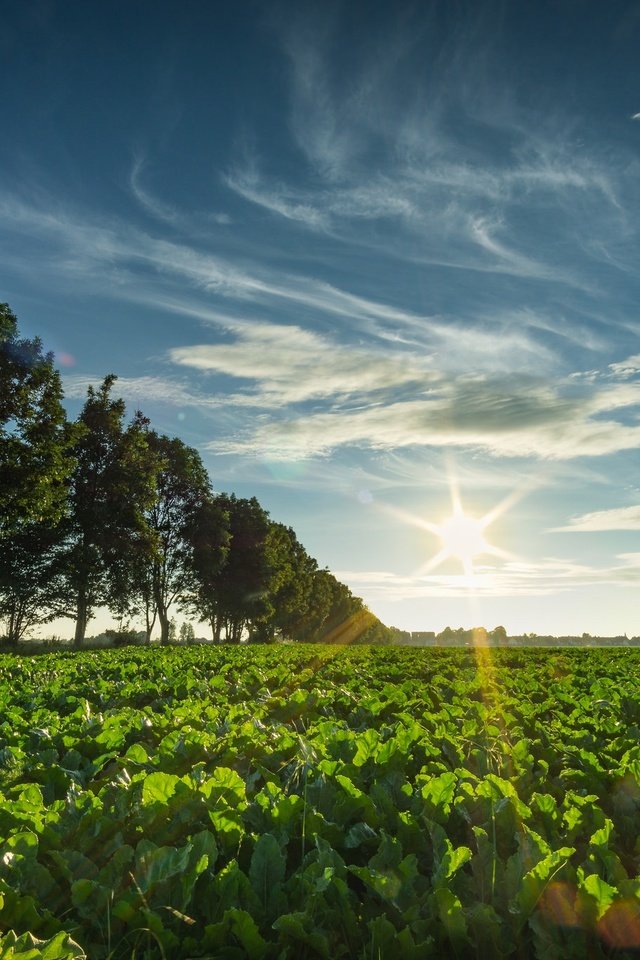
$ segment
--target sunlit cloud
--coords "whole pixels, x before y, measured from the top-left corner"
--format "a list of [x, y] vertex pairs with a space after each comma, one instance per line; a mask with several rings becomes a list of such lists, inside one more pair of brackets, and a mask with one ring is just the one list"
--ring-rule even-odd
[[582, 532], [587, 533], [603, 531], [640, 531], [640, 505], [632, 505], [632, 506], [595, 511], [571, 518], [566, 525], [551, 528], [550, 532]]
[[288, 417], [286, 421], [272, 420], [263, 422], [244, 438], [214, 441], [209, 449], [227, 453], [256, 452], [283, 459], [328, 455], [335, 448], [346, 445], [383, 449], [399, 449], [405, 447], [466, 448], [480, 450], [497, 457], [532, 457], [543, 460], [565, 460], [577, 457], [595, 457], [637, 447], [640, 440], [640, 426], [600, 417], [603, 411], [612, 411], [638, 400], [618, 393], [572, 395], [541, 381], [461, 377], [434, 385], [423, 397], [351, 408], [344, 404], [340, 410]]
[[547, 596], [581, 589], [591, 585], [626, 586], [640, 583], [640, 554], [621, 554], [617, 558], [621, 563], [612, 566], [597, 567], [562, 558], [546, 558], [538, 562], [510, 561], [495, 567], [479, 565], [473, 575], [459, 574], [400, 575], [389, 571], [369, 571], [341, 570], [336, 575], [365, 596], [369, 602], [408, 602], [426, 598], [467, 598], [470, 593], [479, 598], [494, 598]]
[[324, 336], [299, 327], [274, 324], [238, 324], [233, 329], [235, 341], [176, 348], [170, 351], [170, 358], [174, 363], [205, 372], [223, 374], [256, 382], [255, 404], [263, 406], [282, 406], [315, 398], [330, 398], [334, 401], [361, 394], [383, 393], [411, 384], [422, 390], [441, 377], [430, 368], [428, 357], [421, 361], [408, 353], [388, 354], [354, 345], [340, 344]]
[[[190, 387], [173, 379], [154, 376], [128, 377], [118, 376], [113, 389], [115, 393], [131, 403], [144, 405], [145, 403], [164, 404], [177, 407], [191, 407], [203, 409], [220, 408], [224, 403], [223, 397], [194, 392]], [[99, 376], [72, 374], [65, 374], [63, 378], [64, 395], [71, 399], [82, 399], [86, 398], [89, 387], [97, 388], [106, 374]]]
[[622, 361], [610, 364], [608, 368], [611, 372], [613, 376], [619, 379], [627, 379], [640, 373], [640, 354], [635, 354]]

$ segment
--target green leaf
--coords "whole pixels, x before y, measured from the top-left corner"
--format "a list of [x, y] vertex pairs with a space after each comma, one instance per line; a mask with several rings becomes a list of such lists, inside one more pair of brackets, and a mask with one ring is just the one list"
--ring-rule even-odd
[[200, 785], [199, 790], [214, 806], [222, 801], [229, 806], [236, 807], [246, 805], [246, 789], [244, 781], [235, 770], [223, 767], [217, 767], [210, 778]]
[[180, 778], [176, 775], [159, 772], [153, 772], [146, 777], [143, 783], [142, 794], [142, 801], [143, 805], [154, 803], [158, 803], [166, 805], [170, 798], [175, 794]]
[[463, 865], [472, 859], [473, 854], [469, 847], [463, 846], [454, 848], [450, 840], [445, 837], [444, 842], [445, 848], [440, 857], [436, 859], [434, 866], [433, 880], [432, 881], [435, 889], [448, 886], [448, 882]]
[[357, 746], [356, 752], [352, 762], [354, 766], [359, 767], [363, 766], [368, 760], [374, 758], [380, 741], [379, 735], [374, 728], [369, 728], [359, 735], [356, 742]]
[[308, 952], [299, 950], [302, 944], [312, 950], [314, 955], [325, 960], [333, 960], [327, 937], [322, 933], [316, 930], [309, 930], [306, 925], [307, 915], [302, 911], [281, 915], [274, 923], [272, 928], [280, 934], [280, 942], [283, 946], [292, 942], [297, 956], [308, 956]]
[[427, 815], [430, 819], [437, 812], [442, 815], [448, 815], [454, 795], [457, 782], [457, 778], [455, 774], [451, 772], [447, 772], [429, 780], [422, 789], [422, 796], [427, 802]]
[[249, 871], [249, 877], [254, 889], [262, 904], [266, 916], [272, 917], [276, 915], [282, 907], [282, 883], [284, 879], [286, 866], [286, 858], [276, 838], [271, 833], [261, 835], [254, 848]]
[[173, 847], [158, 847], [149, 840], [141, 840], [136, 849], [135, 876], [142, 892], [146, 894], [156, 885], [185, 872], [188, 866], [191, 848], [189, 844], [179, 850]]
[[30, 932], [17, 937], [14, 931], [9, 931], [5, 936], [0, 938], [0, 960], [44, 960], [86, 960], [86, 955], [80, 946], [64, 931], [47, 940], [38, 940]]
[[137, 764], [143, 765], [149, 763], [149, 757], [144, 747], [138, 743], [133, 743], [128, 749], [125, 754], [125, 759]]
[[224, 913], [223, 922], [228, 923], [232, 934], [239, 942], [245, 951], [249, 960], [262, 960], [267, 951], [267, 944], [260, 934], [257, 926], [250, 914], [243, 910], [236, 908], [231, 908]]
[[584, 876], [580, 869], [578, 872], [579, 881], [578, 885], [579, 893], [583, 895], [585, 894], [594, 901], [595, 907], [595, 919], [599, 921], [607, 911], [617, 896], [617, 890], [595, 874]]
[[462, 905], [458, 897], [454, 895], [452, 891], [446, 888], [439, 888], [435, 893], [439, 916], [450, 940], [454, 947], [459, 947], [468, 943], [468, 935], [466, 922]]
[[539, 862], [522, 877], [516, 897], [516, 903], [521, 922], [525, 921], [535, 908], [544, 890], [575, 851], [572, 847], [563, 847], [550, 853]]

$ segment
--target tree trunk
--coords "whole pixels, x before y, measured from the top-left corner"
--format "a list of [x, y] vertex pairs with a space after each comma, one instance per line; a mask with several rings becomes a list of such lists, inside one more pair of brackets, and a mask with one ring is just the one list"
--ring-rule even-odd
[[15, 610], [16, 604], [13, 600], [11, 607], [11, 609], [8, 621], [7, 640], [8, 645], [13, 645], [17, 642], [16, 609]]
[[158, 618], [160, 622], [161, 634], [160, 641], [162, 645], [169, 645], [169, 634], [170, 622], [167, 609], [159, 603], [157, 607]]
[[153, 617], [150, 616], [150, 605], [147, 603], [145, 610], [146, 641], [147, 645], [151, 643], [151, 636], [157, 616], [157, 610], [154, 605], [153, 612]]
[[88, 621], [88, 605], [86, 595], [83, 590], [78, 593], [77, 606], [77, 615], [74, 638], [74, 647], [79, 648], [83, 645], [86, 633], [86, 629]]

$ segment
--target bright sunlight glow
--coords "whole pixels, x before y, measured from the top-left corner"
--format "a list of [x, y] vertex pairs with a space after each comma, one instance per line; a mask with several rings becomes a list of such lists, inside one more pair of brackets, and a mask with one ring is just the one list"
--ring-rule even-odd
[[453, 515], [436, 527], [436, 531], [442, 542], [444, 548], [449, 555], [460, 560], [466, 569], [472, 561], [475, 556], [488, 552], [490, 548], [483, 535], [484, 523], [463, 513]]
[[417, 577], [426, 577], [448, 560], [458, 561], [465, 574], [460, 579], [472, 593], [477, 584], [477, 573], [474, 567], [474, 560], [481, 555], [497, 557], [506, 560], [515, 560], [515, 556], [489, 541], [485, 533], [490, 526], [528, 492], [537, 485], [534, 481], [514, 491], [480, 518], [465, 513], [459, 491], [454, 469], [450, 468], [448, 472], [452, 508], [450, 517], [438, 523], [396, 508], [387, 508], [388, 512], [400, 520], [427, 531], [439, 539], [441, 548], [427, 560], [416, 572]]

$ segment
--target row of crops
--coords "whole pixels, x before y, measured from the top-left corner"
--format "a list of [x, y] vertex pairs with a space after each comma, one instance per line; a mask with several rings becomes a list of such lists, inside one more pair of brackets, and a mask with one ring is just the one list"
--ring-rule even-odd
[[640, 956], [640, 651], [430, 650], [307, 647], [140, 649], [0, 658], [0, 958], [63, 960], [70, 958], [249, 958], [253, 960], [429, 958], [618, 958]]

